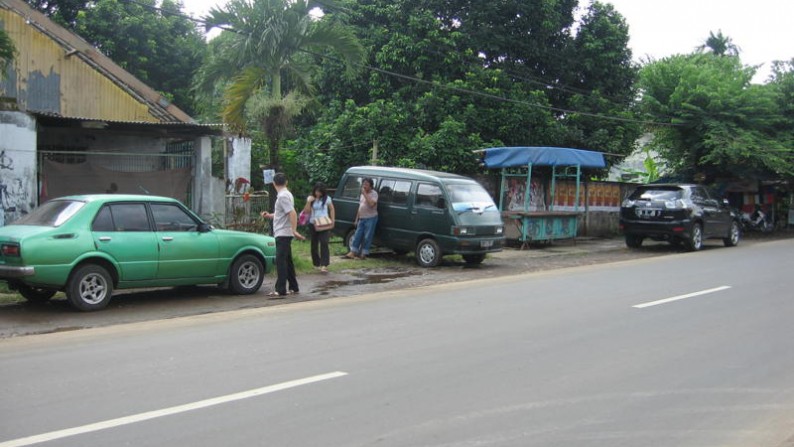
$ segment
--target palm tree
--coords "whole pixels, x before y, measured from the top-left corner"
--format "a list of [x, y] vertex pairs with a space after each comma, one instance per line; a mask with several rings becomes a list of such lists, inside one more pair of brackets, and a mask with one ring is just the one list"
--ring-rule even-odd
[[0, 80], [4, 79], [6, 74], [6, 69], [8, 65], [13, 59], [15, 55], [15, 47], [12, 40], [10, 38], [4, 31], [5, 30], [0, 29]]
[[314, 61], [312, 53], [330, 49], [339, 54], [352, 74], [354, 66], [363, 59], [364, 50], [350, 29], [326, 17], [319, 18], [312, 14], [315, 4], [309, 0], [230, 0], [226, 7], [212, 9], [206, 19], [207, 27], [220, 26], [225, 31], [211, 43], [208, 60], [199, 72], [197, 86], [199, 90], [212, 93], [220, 81], [224, 83], [222, 117], [225, 123], [242, 132], [247, 128], [247, 117], [252, 117], [267, 138], [271, 166], [277, 170], [279, 166], [278, 152], [280, 144], [290, 127], [293, 118], [302, 112], [311, 94], [310, 76]]
[[733, 43], [731, 38], [722, 34], [720, 29], [716, 35], [712, 32], [710, 32], [709, 36], [704, 43], [696, 48], [700, 52], [704, 52], [709, 51], [715, 55], [720, 56], [738, 56], [741, 50], [740, 48]]

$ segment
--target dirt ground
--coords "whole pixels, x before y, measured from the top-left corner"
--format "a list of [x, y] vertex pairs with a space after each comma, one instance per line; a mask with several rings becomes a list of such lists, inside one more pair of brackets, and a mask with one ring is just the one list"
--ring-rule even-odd
[[[574, 240], [556, 241], [552, 244], [533, 245], [526, 249], [508, 248], [500, 253], [490, 254], [480, 266], [468, 266], [463, 263], [446, 260], [438, 267], [430, 269], [420, 268], [404, 257], [394, 259], [393, 267], [374, 269], [349, 269], [338, 272], [299, 275], [300, 293], [283, 299], [268, 299], [267, 294], [272, 288], [274, 277], [271, 272], [259, 293], [247, 296], [232, 296], [214, 287], [186, 287], [115, 293], [107, 309], [99, 312], [85, 313], [74, 311], [63, 298], [57, 298], [45, 304], [20, 303], [0, 306], [0, 338], [65, 331], [104, 326], [269, 306], [357, 295], [381, 291], [394, 290], [564, 268], [632, 260], [681, 253], [679, 249], [663, 243], [646, 242], [640, 250], [627, 249], [622, 238], [578, 238]], [[794, 231], [790, 230], [769, 234], [749, 234], [740, 245], [757, 243], [761, 241], [794, 237]], [[722, 241], [715, 240], [706, 242], [705, 250], [723, 249]], [[390, 257], [394, 255], [384, 253], [372, 255]]]

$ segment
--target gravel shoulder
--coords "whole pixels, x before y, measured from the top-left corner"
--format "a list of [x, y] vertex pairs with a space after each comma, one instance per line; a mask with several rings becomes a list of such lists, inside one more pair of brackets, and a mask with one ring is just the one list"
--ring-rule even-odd
[[[627, 249], [622, 238], [578, 238], [574, 240], [556, 241], [552, 244], [534, 245], [526, 249], [508, 248], [499, 253], [491, 254], [480, 266], [468, 266], [464, 263], [446, 260], [437, 268], [421, 269], [405, 257], [393, 258], [388, 267], [373, 269], [348, 269], [336, 272], [299, 275], [300, 294], [277, 300], [267, 298], [274, 279], [274, 273], [270, 274], [259, 293], [247, 296], [229, 295], [215, 287], [181, 287], [129, 292], [121, 291], [116, 294], [107, 309], [99, 312], [83, 313], [74, 311], [63, 298], [57, 298], [45, 304], [16, 303], [0, 306], [0, 338], [77, 330], [88, 328], [197, 315], [350, 296], [374, 292], [412, 288], [486, 278], [493, 278], [549, 270], [633, 260], [681, 253], [681, 250], [664, 243], [645, 243], [640, 250]], [[748, 236], [737, 249], [743, 245], [784, 238], [794, 238], [794, 231], [782, 231], [773, 234]], [[721, 240], [707, 241], [705, 250], [723, 249]], [[373, 256], [393, 257], [385, 253]]]

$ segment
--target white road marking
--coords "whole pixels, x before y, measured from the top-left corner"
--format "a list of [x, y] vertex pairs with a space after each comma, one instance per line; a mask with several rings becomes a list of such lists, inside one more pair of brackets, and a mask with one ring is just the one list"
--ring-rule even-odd
[[[648, 302], [632, 306], [632, 307], [637, 308], [644, 308], [658, 305], [703, 295], [717, 292], [731, 288], [731, 286], [721, 286], [714, 288], [710, 289], [677, 296], [659, 300], [651, 302]], [[1, 444], [0, 447], [4, 447]]]
[[341, 377], [348, 373], [338, 371], [329, 373], [281, 383], [264, 387], [172, 407], [159, 410], [151, 411], [72, 428], [60, 430], [8, 441], [0, 442], [0, 447], [22, 447], [72, 436], [116, 427], [199, 409], [205, 408], [230, 402], [259, 396], [304, 385]]

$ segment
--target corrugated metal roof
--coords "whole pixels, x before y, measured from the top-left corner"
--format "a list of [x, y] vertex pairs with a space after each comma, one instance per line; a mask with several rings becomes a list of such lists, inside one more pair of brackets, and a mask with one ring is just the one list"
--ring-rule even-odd
[[147, 108], [150, 115], [162, 123], [196, 123], [192, 118], [176, 106], [170, 103], [158, 92], [151, 88], [119, 66], [93, 46], [77, 35], [56, 24], [44, 15], [29, 6], [22, 0], [0, 0], [0, 6], [15, 13], [25, 20], [26, 25], [34, 28], [63, 48], [66, 56], [78, 58]]

